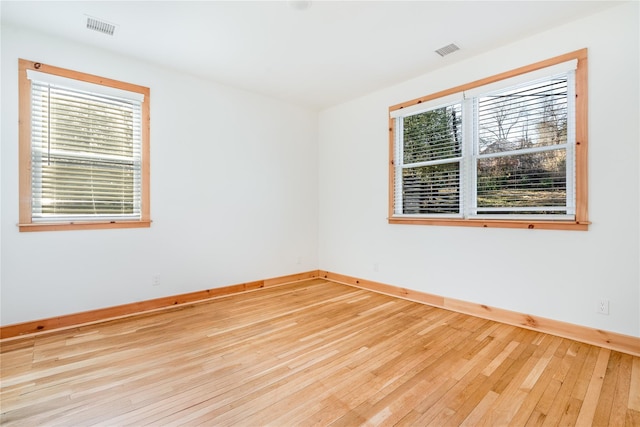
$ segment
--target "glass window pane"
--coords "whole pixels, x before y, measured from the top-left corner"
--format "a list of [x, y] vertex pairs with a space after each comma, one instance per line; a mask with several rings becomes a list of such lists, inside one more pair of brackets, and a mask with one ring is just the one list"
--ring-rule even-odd
[[460, 166], [459, 162], [403, 169], [403, 214], [457, 214], [460, 210]]
[[487, 154], [544, 146], [563, 144], [567, 143], [567, 76], [561, 76], [543, 80], [480, 97], [478, 101], [478, 116], [479, 154]]
[[105, 163], [54, 158], [42, 167], [41, 200], [42, 214], [76, 214], [95, 215], [134, 214], [134, 165], [122, 165]]
[[[519, 155], [479, 159], [477, 166], [477, 205], [480, 212], [482, 207], [544, 207], [565, 206], [567, 190], [566, 184], [566, 150], [560, 149]], [[542, 210], [535, 213], [543, 213]]]
[[441, 108], [403, 118], [403, 154], [404, 164], [409, 164], [451, 158], [461, 157], [462, 126], [461, 103]]

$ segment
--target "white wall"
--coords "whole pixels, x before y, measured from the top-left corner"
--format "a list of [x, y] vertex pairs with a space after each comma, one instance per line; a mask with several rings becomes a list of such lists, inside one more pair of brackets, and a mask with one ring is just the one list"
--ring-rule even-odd
[[[640, 337], [640, 282], [639, 81], [638, 2], [632, 2], [595, 15], [321, 112], [318, 124], [316, 114], [298, 107], [83, 46], [4, 26], [1, 33], [0, 232], [1, 325], [9, 324], [299, 272], [318, 268], [427, 292]], [[387, 225], [387, 106], [584, 47], [589, 48], [590, 132], [589, 195], [591, 227], [588, 232]], [[18, 233], [17, 104], [17, 61], [20, 57], [151, 87], [151, 211], [154, 222], [150, 229]], [[595, 301], [601, 297], [611, 300], [610, 316], [595, 314]], [[159, 273], [162, 284], [151, 287], [151, 276]]]
[[[640, 337], [639, 165], [639, 3], [632, 2], [512, 44], [322, 112], [319, 121], [319, 264], [322, 269], [444, 296]], [[591, 226], [588, 232], [397, 225], [387, 224], [388, 190], [388, 106], [585, 47], [589, 49], [589, 200]], [[610, 316], [595, 313], [596, 301], [601, 298], [610, 299]]]
[[[273, 277], [317, 269], [317, 114], [299, 107], [188, 76], [102, 51], [14, 28], [3, 26], [1, 36], [1, 235], [1, 321], [3, 325]], [[147, 86], [151, 88], [151, 229], [18, 233], [17, 61], [18, 57]], [[160, 274], [161, 285], [152, 288], [151, 281], [154, 274]]]

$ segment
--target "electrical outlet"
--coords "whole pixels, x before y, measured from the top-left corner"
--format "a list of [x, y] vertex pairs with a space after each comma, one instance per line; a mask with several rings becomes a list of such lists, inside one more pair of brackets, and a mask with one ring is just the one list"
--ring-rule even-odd
[[152, 276], [152, 286], [159, 286], [160, 284], [160, 275], [156, 275], [158, 274]]
[[609, 315], [609, 300], [605, 299], [601, 299], [597, 301], [596, 312], [600, 314], [607, 315]]

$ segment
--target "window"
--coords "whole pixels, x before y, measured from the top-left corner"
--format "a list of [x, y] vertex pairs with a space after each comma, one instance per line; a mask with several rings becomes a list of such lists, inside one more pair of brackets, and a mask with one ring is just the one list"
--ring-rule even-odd
[[148, 227], [150, 223], [149, 198], [149, 89], [139, 86], [19, 59], [20, 147], [20, 231], [33, 231], [79, 229]]
[[390, 107], [390, 223], [586, 230], [589, 223], [587, 219], [587, 101], [586, 74], [587, 53], [584, 49], [482, 80]]

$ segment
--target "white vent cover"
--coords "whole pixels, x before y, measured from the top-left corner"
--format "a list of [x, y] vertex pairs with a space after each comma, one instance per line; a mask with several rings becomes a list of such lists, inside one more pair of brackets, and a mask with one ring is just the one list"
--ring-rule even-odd
[[458, 46], [453, 43], [436, 50], [435, 52], [439, 54], [439, 55], [443, 57], [456, 51], [460, 49]]
[[113, 36], [114, 32], [116, 28], [116, 25], [109, 23], [94, 17], [86, 16], [86, 28], [92, 30], [108, 35]]

